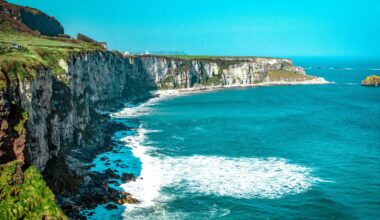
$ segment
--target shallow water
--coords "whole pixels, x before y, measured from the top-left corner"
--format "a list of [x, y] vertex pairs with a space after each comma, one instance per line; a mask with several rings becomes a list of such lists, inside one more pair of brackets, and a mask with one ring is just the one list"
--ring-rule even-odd
[[[127, 134], [120, 133], [116, 138], [123, 141], [120, 147], [121, 153], [117, 155], [108, 155], [111, 159], [123, 155], [125, 168], [140, 177], [136, 182], [131, 182], [121, 186], [143, 202], [139, 206], [128, 205], [121, 212], [126, 219], [144, 218], [159, 219], [201, 219], [220, 218], [225, 219], [320, 218], [343, 219], [375, 219], [380, 217], [380, 88], [360, 87], [360, 81], [370, 73], [380, 73], [364, 67], [349, 69], [309, 69], [307, 73], [325, 77], [336, 84], [326, 85], [285, 86], [221, 90], [150, 101], [142, 106], [128, 109], [116, 115], [119, 119], [135, 128], [135, 132]], [[94, 169], [103, 170], [102, 162], [94, 160], [97, 165]]]

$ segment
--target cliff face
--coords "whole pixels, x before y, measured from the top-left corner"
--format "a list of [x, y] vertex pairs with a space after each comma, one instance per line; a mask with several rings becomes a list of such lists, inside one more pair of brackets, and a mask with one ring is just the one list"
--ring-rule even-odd
[[2, 97], [3, 101], [1, 106], [3, 123], [13, 123], [22, 121], [22, 111], [27, 112], [27, 119], [24, 126], [27, 130], [18, 133], [3, 129], [2, 144], [2, 160], [23, 159], [25, 154], [26, 161], [37, 166], [40, 170], [44, 170], [49, 160], [66, 154], [72, 149], [90, 144], [92, 140], [99, 141], [100, 134], [95, 137], [91, 136], [98, 128], [92, 124], [100, 117], [97, 112], [109, 109], [119, 105], [128, 100], [137, 99], [147, 96], [152, 89], [170, 89], [215, 86], [229, 86], [248, 85], [260, 82], [269, 81], [268, 72], [279, 70], [301, 75], [305, 74], [301, 68], [293, 66], [290, 60], [270, 58], [237, 58], [187, 59], [153, 56], [125, 57], [109, 52], [94, 52], [72, 57], [68, 61], [60, 60], [60, 65], [66, 72], [56, 77], [49, 69], [39, 70], [38, 76], [33, 80], [9, 81], [9, 86]]
[[48, 36], [57, 36], [61, 34], [64, 34], [64, 29], [62, 25], [53, 17], [49, 16], [46, 14], [40, 11], [33, 9], [24, 7], [20, 9], [20, 16], [21, 22], [22, 22], [31, 29], [37, 31], [38, 31], [42, 34]]
[[[86, 164], [92, 160], [94, 156], [107, 149], [111, 150], [112, 143], [111, 138], [113, 134], [120, 125], [110, 122], [109, 117], [100, 113], [120, 107], [127, 101], [137, 101], [149, 97], [151, 90], [166, 89], [199, 88], [217, 86], [232, 86], [249, 85], [262, 82], [269, 82], [285, 76], [292, 80], [299, 79], [306, 80], [311, 79], [300, 68], [293, 66], [289, 60], [264, 58], [227, 58], [195, 59], [154, 56], [134, 56], [124, 57], [116, 53], [98, 50], [90, 52], [74, 53], [66, 59], [57, 57], [51, 61], [57, 63], [53, 67], [41, 65], [29, 66], [17, 64], [18, 70], [5, 65], [0, 68], [0, 120], [0, 164], [7, 164], [17, 159], [21, 164], [34, 165], [41, 171], [48, 186], [57, 194], [62, 208], [67, 214], [74, 217], [79, 215], [78, 210], [89, 207], [94, 208], [97, 204], [112, 201], [118, 201], [127, 194], [120, 194], [110, 187], [102, 188], [110, 177], [121, 178], [113, 173], [94, 175]], [[27, 74], [24, 70], [32, 73]]]
[[39, 10], [33, 8], [20, 6], [8, 3], [2, 0], [0, 0], [0, 15], [3, 14], [2, 19], [7, 19], [11, 22], [15, 22], [17, 26], [22, 27], [23, 31], [27, 31], [24, 29], [29, 29], [33, 31], [36, 31], [43, 35], [50, 36], [57, 36], [64, 33], [64, 28], [54, 17], [50, 16], [43, 12]]
[[261, 82], [265, 82], [269, 81], [268, 72], [281, 70], [294, 73], [300, 75], [306, 75], [302, 68], [293, 66], [292, 62], [287, 59], [265, 58], [230, 58], [226, 57], [202, 58], [189, 59], [183, 58], [158, 57], [152, 56], [144, 56], [140, 58], [146, 72], [154, 78], [158, 88], [163, 89], [189, 88], [207, 86], [240, 86], [249, 85]]
[[[24, 133], [15, 134], [13, 139], [3, 136], [1, 151], [5, 152], [0, 157], [3, 161], [16, 159], [23, 160], [23, 154], [18, 152], [19, 157], [13, 156], [17, 138], [22, 138], [25, 143], [24, 153], [28, 162], [37, 166], [40, 170], [44, 170], [48, 161], [53, 158], [66, 153], [71, 149], [89, 144], [85, 139], [91, 139], [91, 123], [95, 123], [99, 115], [96, 111], [112, 108], [128, 100], [141, 98], [147, 95], [150, 89], [154, 88], [150, 75], [144, 74], [139, 65], [131, 64], [129, 60], [108, 52], [95, 52], [71, 58], [68, 62], [61, 61], [61, 65], [68, 72], [59, 79], [55, 77], [50, 69], [40, 70], [35, 80], [10, 81], [2, 97], [3, 101], [1, 106], [2, 112], [2, 123], [13, 123], [15, 117], [13, 112], [26, 111], [28, 118], [24, 126], [27, 131], [25, 137]], [[6, 130], [2, 130], [4, 135], [11, 133]], [[23, 120], [19, 115], [17, 121]], [[4, 147], [7, 143], [11, 147]]]

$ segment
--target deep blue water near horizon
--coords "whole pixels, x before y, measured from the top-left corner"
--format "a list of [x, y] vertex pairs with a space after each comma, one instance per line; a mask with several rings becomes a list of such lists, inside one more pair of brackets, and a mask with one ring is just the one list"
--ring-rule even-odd
[[[145, 189], [148, 196], [159, 190], [159, 195], [153, 198], [154, 204], [142, 211], [126, 213], [124, 218], [177, 219], [346, 219], [380, 219], [380, 88], [362, 87], [359, 82], [370, 74], [380, 74], [378, 62], [370, 66], [350, 63], [334, 66], [334, 61], [324, 64], [318, 63], [318, 60], [296, 59], [294, 64], [306, 66], [328, 66], [321, 69], [307, 69], [308, 74], [320, 76], [335, 83], [327, 85], [281, 86], [232, 89], [192, 94], [162, 100], [150, 105], [150, 113], [138, 117], [139, 123], [146, 132], [141, 145], [148, 146], [148, 150], [144, 154], [148, 155], [137, 168], [149, 166], [143, 180], [155, 182], [152, 186], [148, 185]], [[328, 67], [345, 67], [354, 69], [329, 69]]]

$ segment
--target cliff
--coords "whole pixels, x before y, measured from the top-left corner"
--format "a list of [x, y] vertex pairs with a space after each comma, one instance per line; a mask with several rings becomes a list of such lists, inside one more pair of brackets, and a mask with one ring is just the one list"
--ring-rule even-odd
[[[93, 189], [105, 184], [101, 177], [92, 174], [86, 164], [98, 153], [112, 148], [111, 136], [120, 125], [109, 120], [108, 116], [100, 113], [122, 107], [125, 102], [130, 101], [138, 102], [151, 96], [150, 91], [158, 89], [179, 89], [242, 86], [248, 86], [263, 83], [279, 83], [283, 84], [308, 81], [318, 79], [307, 75], [301, 68], [294, 66], [290, 60], [277, 58], [243, 57], [158, 56], [149, 55], [139, 56], [123, 56], [115, 52], [109, 52], [96, 43], [57, 37], [53, 38], [41, 35], [56, 35], [63, 32], [53, 18], [33, 9], [19, 7], [0, 1], [1, 28], [0, 33], [0, 163], [11, 165], [16, 160], [24, 172], [35, 166], [42, 173], [47, 184], [58, 196], [61, 206], [70, 211], [74, 209], [78, 211], [84, 205], [108, 202], [105, 194], [112, 191], [109, 187]], [[23, 15], [23, 10], [29, 11], [32, 15]], [[120, 201], [120, 197], [113, 195], [112, 199]], [[91, 194], [90, 198], [82, 195], [87, 193]]]
[[289, 74], [296, 77], [286, 79], [295, 80], [306, 80], [314, 78], [306, 75], [303, 70], [292, 65], [291, 61], [285, 59], [265, 58], [220, 58], [198, 59], [175, 58], [154, 56], [124, 57], [114, 53], [105, 51], [94, 51], [70, 56], [67, 60], [57, 58], [57, 62], [63, 72], [58, 73], [53, 69], [46, 67], [36, 70], [34, 78], [16, 76], [14, 80], [9, 80], [14, 76], [3, 67], [2, 72], [6, 78], [1, 98], [1, 104], [3, 124], [7, 123], [7, 129], [3, 129], [1, 155], [2, 161], [10, 161], [15, 159], [24, 160], [31, 164], [35, 164], [40, 170], [44, 170], [49, 160], [57, 157], [61, 154], [65, 154], [75, 147], [86, 146], [92, 138], [89, 134], [96, 131], [91, 131], [91, 123], [102, 116], [96, 112], [108, 110], [114, 107], [120, 106], [127, 101], [140, 99], [149, 95], [149, 91], [157, 88], [161, 89], [194, 88], [213, 86], [232, 86], [251, 85], [262, 82], [270, 82], [275, 73], [284, 75]]
[[256, 84], [271, 81], [270, 76], [275, 71], [282, 71], [285, 73], [290, 73], [298, 77], [290, 78], [293, 82], [297, 78], [304, 80], [313, 78], [306, 76], [302, 68], [294, 66], [290, 60], [286, 59], [270, 58], [248, 57], [203, 57], [181, 56], [143, 56], [137, 58], [141, 60], [145, 71], [152, 76], [159, 89], [175, 89], [192, 88], [214, 86], [243, 86]]
[[65, 66], [67, 85], [54, 78], [54, 74], [48, 69], [39, 72], [39, 76], [29, 83], [19, 83], [21, 102], [22, 107], [28, 114], [27, 126], [30, 130], [26, 143], [27, 157], [31, 164], [35, 164], [43, 171], [48, 160], [56, 156], [61, 152], [66, 152], [74, 146], [86, 146], [86, 139], [93, 138], [85, 134], [92, 133], [87, 130], [94, 118], [100, 117], [96, 112], [108, 110], [116, 106], [120, 106], [127, 101], [141, 99], [149, 95], [149, 91], [157, 88], [165, 89], [190, 88], [217, 85], [233, 86], [248, 85], [265, 81], [270, 81], [270, 76], [276, 71], [282, 71], [298, 77], [312, 77], [306, 76], [303, 70], [292, 65], [291, 61], [285, 59], [263, 58], [239, 59], [223, 58], [201, 59], [187, 59], [149, 56], [135, 57], [123, 57], [110, 52], [91, 52], [76, 56], [72, 56], [66, 61], [61, 60], [61, 65]]
[[6, 1], [0, 0], [0, 16], [1, 20], [6, 20], [10, 23], [14, 23], [13, 26], [17, 26], [21, 28], [21, 30], [26, 31], [35, 31], [43, 35], [50, 36], [59, 36], [60, 34], [64, 34], [64, 29], [62, 25], [53, 17], [48, 15], [41, 11], [33, 8], [20, 6], [13, 4], [7, 3]]

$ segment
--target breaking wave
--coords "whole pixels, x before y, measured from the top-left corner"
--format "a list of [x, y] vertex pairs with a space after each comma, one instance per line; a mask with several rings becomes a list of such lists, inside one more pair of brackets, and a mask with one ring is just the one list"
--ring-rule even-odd
[[136, 205], [127, 205], [127, 212], [135, 210], [142, 207], [150, 207], [154, 205], [157, 200], [161, 201], [170, 199], [170, 195], [161, 194], [162, 189], [167, 188], [176, 189], [186, 193], [205, 195], [225, 196], [239, 198], [244, 198], [248, 199], [253, 198], [274, 199], [289, 195], [303, 192], [312, 187], [314, 183], [320, 180], [312, 176], [310, 168], [291, 163], [284, 159], [272, 157], [273, 158], [239, 158], [215, 156], [208, 156], [196, 155], [192, 156], [170, 157], [156, 154], [154, 148], [143, 146], [145, 135], [148, 131], [139, 127], [137, 134], [133, 136], [128, 136], [123, 139], [127, 146], [131, 147], [134, 156], [140, 159], [142, 164], [141, 174], [137, 180], [122, 185], [123, 189], [131, 194], [136, 198], [142, 202]]

